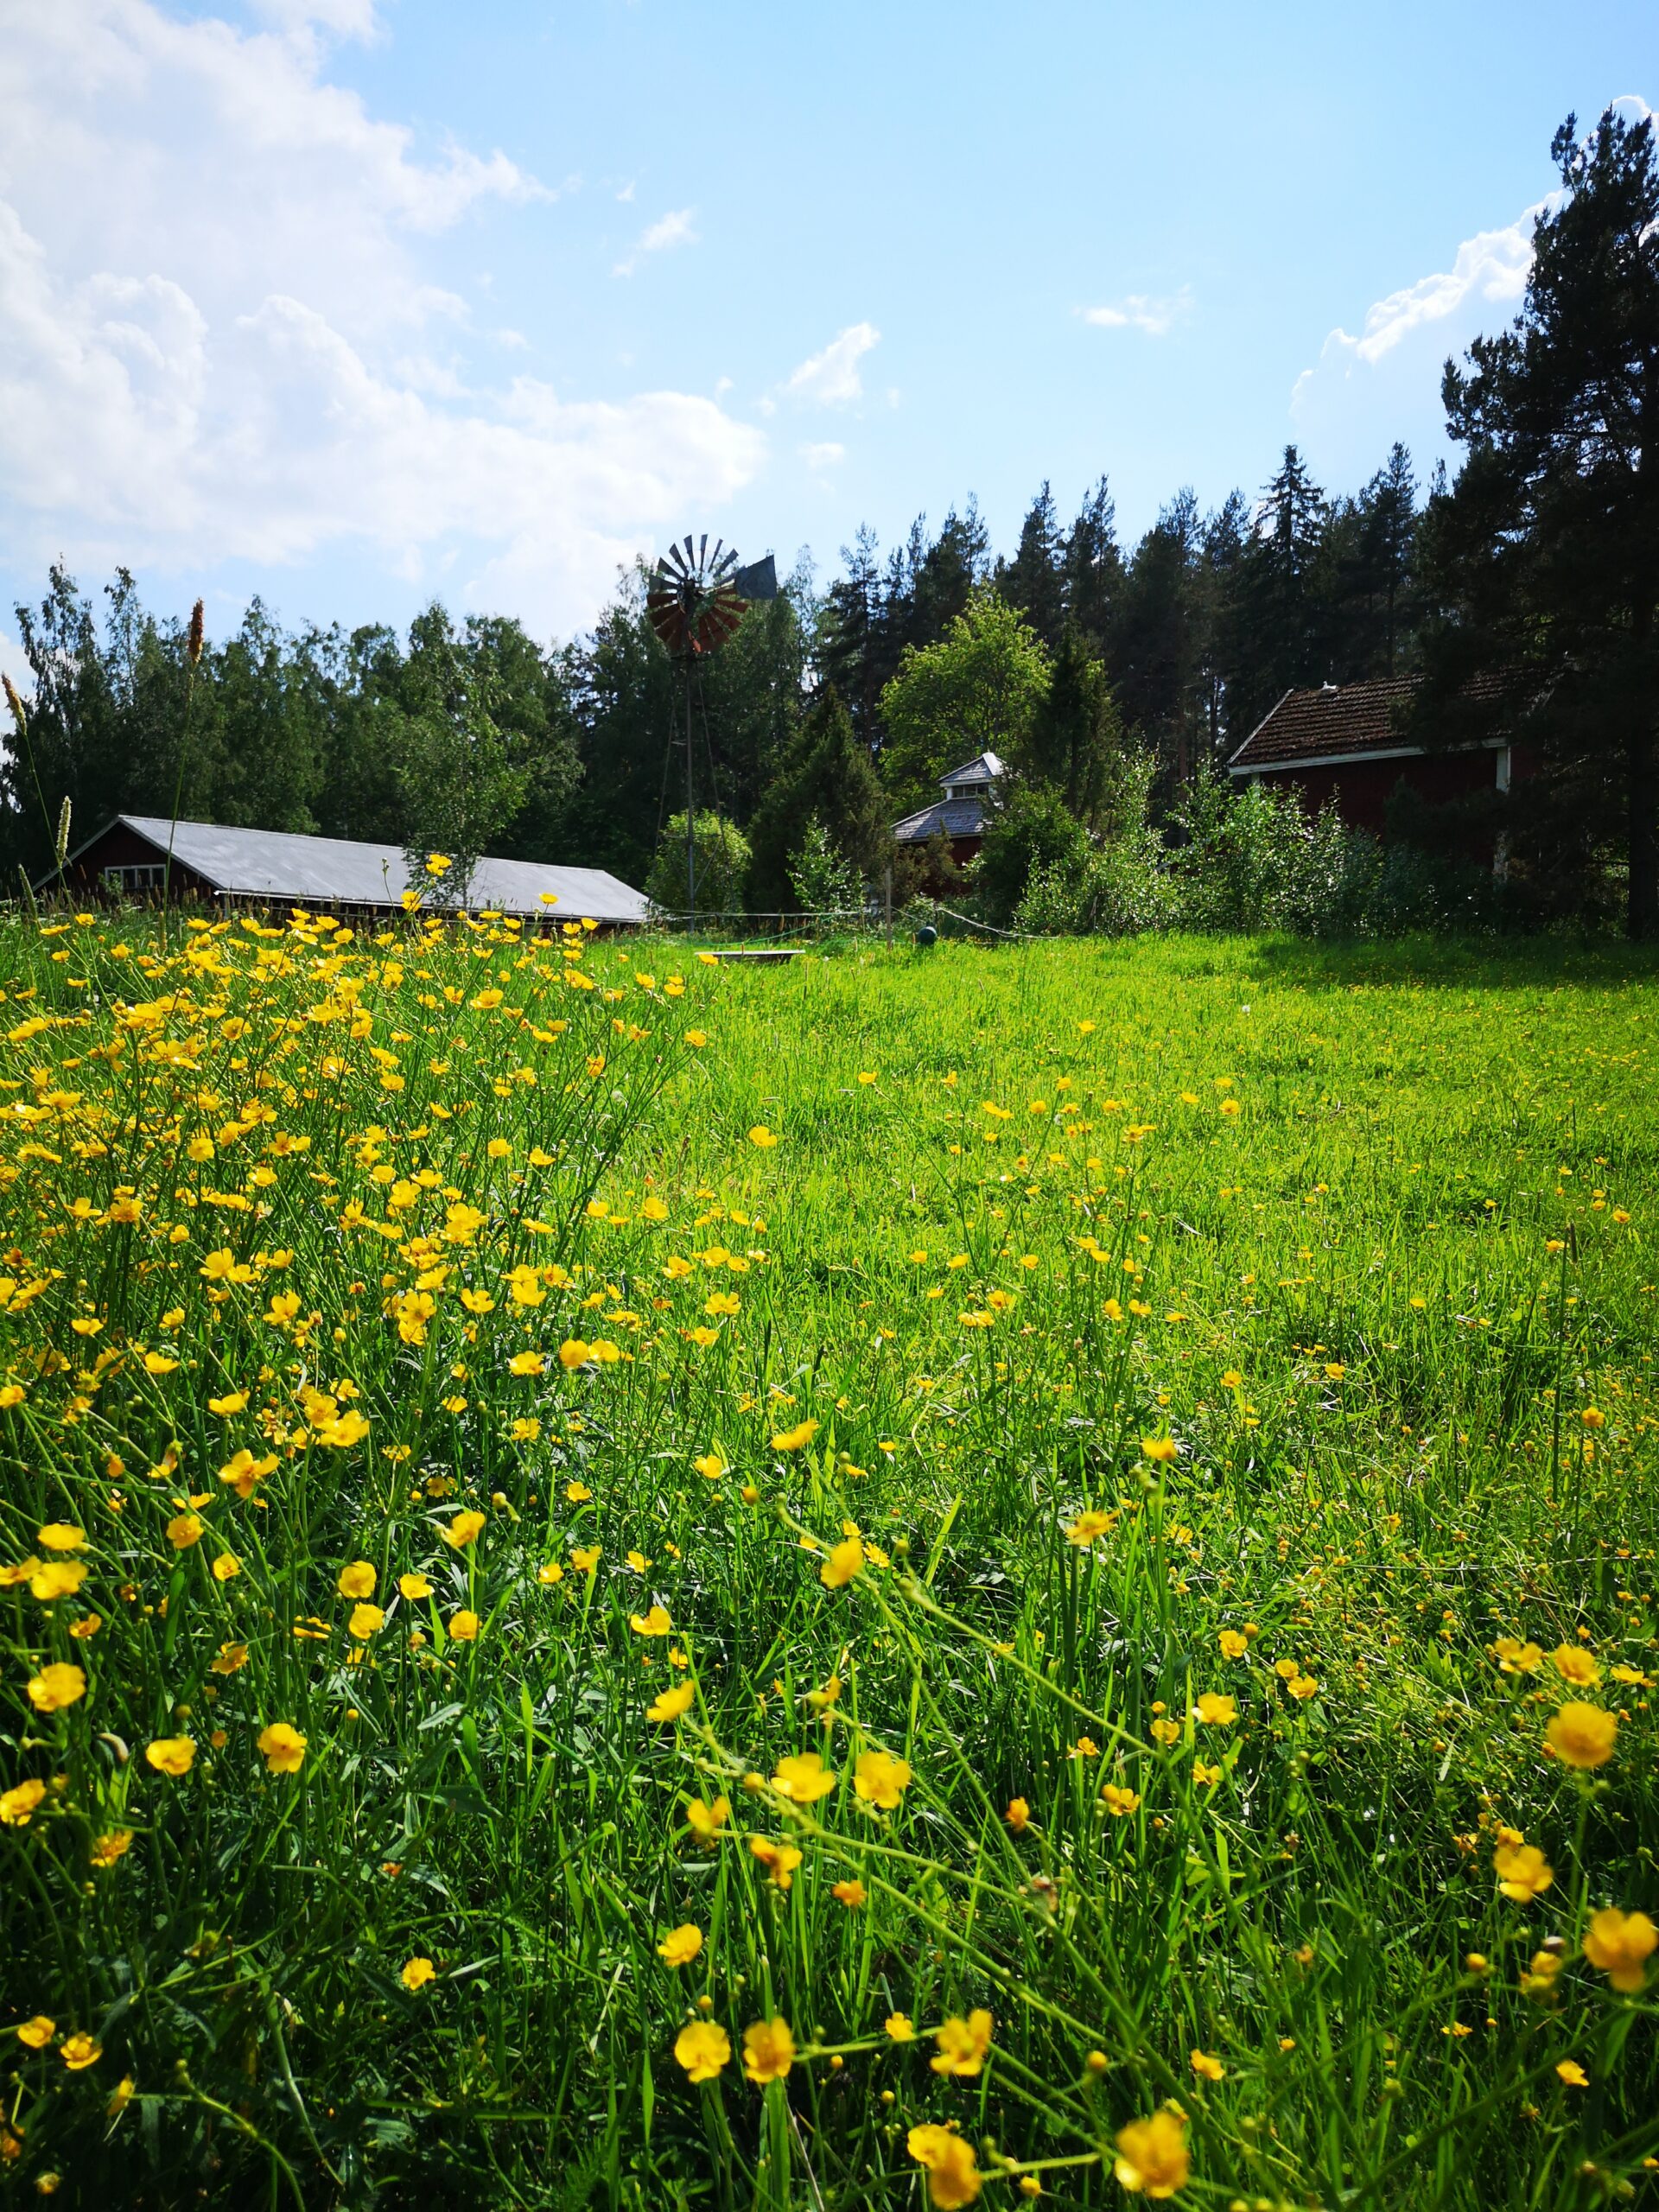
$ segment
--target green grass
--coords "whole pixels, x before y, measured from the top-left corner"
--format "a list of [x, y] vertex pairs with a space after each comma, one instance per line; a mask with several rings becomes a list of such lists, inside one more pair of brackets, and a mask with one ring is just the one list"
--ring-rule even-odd
[[[994, 2204], [1117, 2205], [1118, 2131], [1178, 2104], [1192, 2205], [1580, 2208], [1642, 2194], [1659, 2147], [1655, 2007], [1581, 1955], [1592, 1912], [1659, 1910], [1655, 1738], [1656, 966], [1632, 954], [1548, 946], [1331, 949], [1246, 941], [839, 950], [785, 968], [712, 969], [673, 943], [528, 948], [493, 925], [370, 940], [200, 928], [168, 950], [137, 919], [6, 932], [0, 1077], [0, 1564], [38, 1563], [0, 1590], [4, 2190], [134, 2205], [912, 2208], [929, 2201], [911, 2129], [952, 2126], [932, 2201]], [[1618, 1717], [1611, 1758], [1583, 1773], [1546, 1754], [1545, 1724], [1575, 1698]], [[1500, 1827], [1541, 1847], [1554, 1878], [1529, 1904], [1498, 1893]], [[977, 2072], [938, 2072], [935, 2030], [983, 2007], [995, 2023]], [[744, 2080], [744, 2031], [778, 2018], [793, 2031], [786, 2078]], [[691, 2020], [723, 2029], [730, 2060], [698, 2086], [673, 2054]], [[777, 1787], [779, 1761], [817, 1751], [834, 1785], [808, 1803]], [[26, 1694], [48, 1664], [79, 1666], [86, 1694], [44, 1712]], [[883, 1809], [854, 1786], [868, 1752], [910, 1770]], [[306, 1738], [297, 1772], [271, 1771], [257, 1739], [275, 1722]], [[353, 1562], [372, 1566], [378, 1630], [339, 1588]], [[54, 1558], [87, 1568], [76, 1591], [34, 1593]], [[726, 1796], [730, 1818], [702, 1840], [684, 1808]], [[188, 1737], [189, 1771], [159, 1771], [146, 1747]], [[1590, 1653], [1596, 1681], [1564, 1681], [1557, 1647]], [[752, 1841], [799, 1851], [785, 1890]], [[657, 1946], [684, 1925], [704, 1940], [678, 1967]], [[647, 1717], [671, 1684], [695, 1690], [678, 1720]], [[1541, 1647], [1506, 1672], [1498, 1639]]]

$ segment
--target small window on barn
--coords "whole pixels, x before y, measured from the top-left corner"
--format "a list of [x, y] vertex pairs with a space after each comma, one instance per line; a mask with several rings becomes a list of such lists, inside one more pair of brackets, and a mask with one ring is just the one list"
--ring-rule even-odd
[[130, 863], [107, 867], [103, 872], [103, 880], [105, 888], [116, 893], [160, 890], [163, 885], [166, 873], [164, 865], [158, 863]]

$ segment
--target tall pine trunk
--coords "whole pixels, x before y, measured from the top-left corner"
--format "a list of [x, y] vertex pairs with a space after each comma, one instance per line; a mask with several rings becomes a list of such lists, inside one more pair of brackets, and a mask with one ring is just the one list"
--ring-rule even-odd
[[1637, 605], [1632, 626], [1637, 651], [1634, 656], [1637, 695], [1633, 702], [1627, 793], [1629, 812], [1627, 935], [1632, 942], [1659, 942], [1659, 731], [1656, 731], [1656, 707], [1651, 682], [1650, 646], [1653, 612], [1651, 605]]

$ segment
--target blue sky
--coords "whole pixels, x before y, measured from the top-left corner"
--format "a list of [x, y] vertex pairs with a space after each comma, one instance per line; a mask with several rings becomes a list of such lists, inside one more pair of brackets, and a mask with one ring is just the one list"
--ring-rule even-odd
[[1045, 476], [1066, 515], [1103, 469], [1130, 541], [1184, 482], [1207, 505], [1259, 487], [1293, 436], [1328, 488], [1355, 487], [1402, 435], [1427, 469], [1439, 453], [1441, 360], [1514, 312], [1525, 276], [1529, 211], [1552, 187], [1548, 139], [1565, 112], [1659, 99], [1659, 20], [1649, 4], [1209, 5], [843, 4], [831, 10], [695, 0], [0, 0], [0, 590], [33, 597], [54, 553], [91, 585], [125, 561], [156, 605], [181, 609], [200, 590], [220, 631], [256, 589], [287, 619], [405, 620], [428, 597], [519, 614], [543, 637], [585, 626], [629, 555], [696, 526], [790, 561], [810, 543], [824, 574], [861, 519], [886, 541], [973, 493], [1001, 546]]

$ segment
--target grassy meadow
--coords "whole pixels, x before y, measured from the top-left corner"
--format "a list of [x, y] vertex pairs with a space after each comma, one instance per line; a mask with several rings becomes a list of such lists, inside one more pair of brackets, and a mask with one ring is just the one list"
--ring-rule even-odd
[[1574, 2208], [1650, 2200], [1659, 2150], [1659, 1785], [1655, 1777], [1659, 967], [1632, 954], [1540, 946], [1334, 950], [1251, 940], [834, 949], [785, 969], [712, 967], [689, 945], [416, 919], [395, 931], [66, 915], [0, 925], [0, 2195], [91, 2206], [689, 2208], [1060, 2206]]

